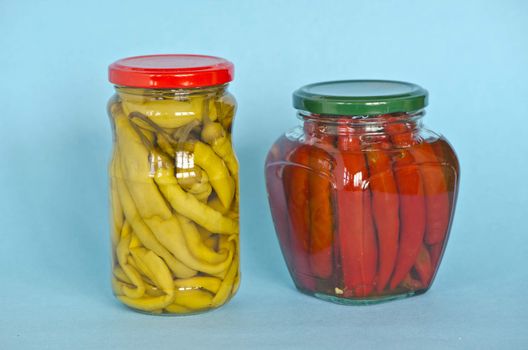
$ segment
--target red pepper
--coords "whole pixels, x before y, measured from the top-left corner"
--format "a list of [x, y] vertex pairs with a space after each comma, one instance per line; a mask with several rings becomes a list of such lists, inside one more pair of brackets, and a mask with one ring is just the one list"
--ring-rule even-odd
[[302, 289], [313, 290], [315, 287], [315, 281], [311, 274], [309, 263], [310, 242], [309, 238], [310, 234], [310, 218], [309, 195], [309, 173], [307, 169], [309, 165], [309, 156], [310, 146], [305, 145], [301, 145], [290, 154], [289, 161], [294, 164], [285, 167], [283, 175], [288, 211], [290, 218], [290, 239], [293, 267], [294, 273]]
[[448, 230], [450, 215], [450, 208], [447, 185], [444, 173], [442, 167], [437, 165], [438, 159], [431, 144], [424, 142], [413, 147], [411, 152], [416, 162], [420, 165], [420, 169], [423, 179], [425, 195], [426, 195], [426, 217], [427, 227], [425, 236], [425, 240], [427, 244], [431, 245], [443, 242]]
[[419, 253], [425, 233], [426, 213], [422, 175], [408, 147], [415, 144], [412, 133], [406, 126], [398, 123], [398, 124], [387, 125], [387, 130], [391, 136], [391, 140], [395, 146], [401, 147], [399, 157], [395, 160], [394, 171], [400, 199], [400, 236], [398, 256], [396, 265], [389, 288], [394, 289], [399, 285], [409, 272], [413, 266]]
[[[441, 139], [432, 144], [436, 156], [438, 160], [443, 160], [444, 165], [442, 168], [448, 192], [449, 213], [450, 221], [451, 223], [457, 199], [456, 196], [457, 193], [456, 188], [458, 187], [460, 170], [457, 157], [452, 148], [447, 141]], [[439, 265], [446, 243], [446, 238], [444, 233], [444, 239], [440, 242], [429, 246], [429, 251], [433, 268], [436, 271]], [[449, 232], [449, 227], [445, 230]]]
[[282, 251], [288, 267], [291, 268], [293, 267], [290, 244], [290, 231], [286, 197], [282, 181], [279, 181], [281, 174], [283, 164], [279, 164], [283, 160], [288, 148], [292, 147], [293, 143], [283, 136], [281, 139], [276, 142], [268, 154], [266, 161], [267, 166], [265, 170], [266, 172], [266, 182], [268, 193], [268, 199], [270, 203], [270, 207], [273, 220]]
[[[307, 138], [314, 143], [310, 151], [310, 168], [311, 170], [309, 179], [310, 201], [310, 256], [309, 254], [311, 270], [317, 278], [326, 279], [332, 276], [333, 272], [333, 245], [334, 227], [332, 197], [333, 199], [333, 192], [331, 180], [333, 170], [335, 166], [333, 158], [328, 152], [324, 150], [325, 146], [331, 149], [333, 146], [333, 135], [320, 135], [315, 127], [313, 130], [307, 130]], [[310, 135], [316, 136], [314, 139]]]
[[398, 192], [396, 182], [392, 168], [392, 164], [390, 156], [379, 146], [373, 146], [376, 148], [366, 152], [370, 177], [370, 187], [372, 194], [372, 201], [373, 215], [377, 233], [379, 248], [379, 270], [377, 280], [377, 291], [380, 292], [385, 288], [393, 272], [398, 252], [399, 228], [400, 224], [399, 215], [399, 203]]
[[[459, 193], [456, 190], [459, 182], [460, 168], [458, 159], [453, 149], [449, 143], [445, 140], [441, 139], [433, 144], [434, 151], [438, 159], [444, 160], [445, 165], [443, 167], [446, 183], [449, 190], [449, 202], [453, 207], [456, 202], [456, 198], [453, 197], [455, 193]], [[454, 208], [451, 206], [451, 212], [454, 212]], [[447, 166], [448, 163], [451, 166]]]
[[[442, 167], [448, 193], [449, 211], [450, 223], [452, 222], [458, 193], [457, 189], [459, 182], [460, 167], [457, 157], [453, 149], [446, 140], [441, 139], [433, 144], [433, 148], [436, 155], [439, 160], [443, 160], [444, 166]], [[444, 241], [430, 246], [430, 250], [434, 267], [439, 262], [446, 242], [445, 234], [444, 237]], [[449, 232], [449, 226], [446, 231]]]
[[339, 127], [338, 145], [341, 159], [337, 161], [336, 169], [338, 212], [338, 231], [345, 296], [365, 297], [373, 291], [377, 265], [377, 246], [371, 210], [371, 195], [367, 185], [367, 179], [368, 175], [365, 157], [361, 151], [359, 136], [348, 132], [344, 127]]
[[426, 247], [422, 244], [414, 267], [418, 274], [423, 285], [423, 286], [427, 287], [431, 280], [434, 271], [429, 252]]

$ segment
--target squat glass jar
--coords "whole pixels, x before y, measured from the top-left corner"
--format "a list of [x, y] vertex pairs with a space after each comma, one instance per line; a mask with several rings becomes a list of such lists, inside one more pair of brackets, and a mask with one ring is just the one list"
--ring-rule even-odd
[[455, 207], [459, 180], [459, 164], [453, 149], [444, 137], [425, 128], [422, 123], [429, 93], [417, 85], [397, 81], [353, 80], [320, 83], [304, 86], [294, 93], [293, 102], [302, 124], [280, 137], [272, 147], [267, 157], [265, 168], [268, 197], [279, 242], [287, 265], [296, 287], [301, 291], [319, 298], [343, 304], [370, 304], [424, 293], [431, 286], [446, 246]]
[[154, 55], [125, 58], [114, 63], [109, 67], [109, 80], [115, 85], [116, 93], [109, 101], [108, 110], [113, 132], [114, 148], [109, 168], [110, 182], [112, 256], [113, 260], [112, 285], [114, 294], [122, 303], [135, 310], [156, 314], [193, 314], [222, 306], [236, 293], [239, 283], [239, 206], [238, 163], [231, 144], [232, 123], [236, 107], [235, 99], [227, 90], [227, 85], [233, 78], [233, 66], [231, 62], [217, 57], [190, 55]]

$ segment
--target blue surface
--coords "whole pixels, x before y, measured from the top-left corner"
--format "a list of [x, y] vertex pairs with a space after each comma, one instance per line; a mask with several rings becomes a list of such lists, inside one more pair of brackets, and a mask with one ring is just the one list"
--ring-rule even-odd
[[[1, 1], [0, 6], [0, 106], [2, 124], [0, 181], [3, 185], [0, 200], [0, 349], [33, 349], [200, 348], [403, 348], [528, 349], [528, 184], [528, 143], [526, 135], [528, 116], [528, 1], [381, 1], [377, 2], [329, 1], [170, 1], [159, 2], [59, 1]], [[345, 307], [319, 301], [296, 292], [286, 271], [272, 227], [264, 189], [263, 164], [265, 154], [277, 136], [297, 122], [291, 104], [291, 91], [306, 83], [343, 78], [380, 78], [412, 81], [429, 89], [431, 102], [425, 121], [432, 129], [444, 133], [456, 147], [463, 168], [462, 185], [454, 226], [444, 261], [432, 290], [420, 297], [368, 307]], [[234, 137], [241, 165], [243, 282], [238, 295], [226, 307], [208, 314], [183, 318], [153, 317], [135, 313], [120, 306], [111, 295], [109, 281], [109, 247], [106, 166], [111, 147], [111, 134], [104, 106], [114, 90], [106, 79], [107, 64], [119, 58], [140, 53], [210, 53], [228, 58], [236, 63], [236, 80], [230, 88], [240, 102]]]

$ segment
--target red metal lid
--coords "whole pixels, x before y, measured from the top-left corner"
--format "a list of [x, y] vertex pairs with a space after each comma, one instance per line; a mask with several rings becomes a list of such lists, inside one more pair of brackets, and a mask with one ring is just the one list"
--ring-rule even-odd
[[165, 55], [156, 55], [138, 56], [121, 59], [113, 63], [109, 66], [109, 81], [114, 84], [123, 86], [145, 88], [190, 88], [220, 85], [232, 81], [234, 76], [234, 65], [229, 61], [219, 57], [200, 55], [174, 54], [167, 54]]

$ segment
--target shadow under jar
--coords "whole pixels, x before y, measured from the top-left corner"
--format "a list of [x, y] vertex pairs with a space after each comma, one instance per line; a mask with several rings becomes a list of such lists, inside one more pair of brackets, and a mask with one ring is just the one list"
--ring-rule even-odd
[[447, 241], [454, 212], [459, 182], [459, 165], [455, 152], [444, 137], [424, 128], [422, 124], [428, 92], [415, 84], [394, 81], [352, 80], [318, 83], [305, 86], [294, 93], [293, 100], [302, 124], [280, 137], [273, 145], [266, 159], [265, 172], [269, 203], [281, 249], [294, 283], [300, 291], [328, 301], [345, 304], [369, 304], [422, 294], [430, 288], [440, 263]]
[[126, 58], [110, 65], [109, 76], [117, 91], [107, 104], [113, 130], [114, 148], [109, 168], [111, 197], [111, 228], [113, 265], [112, 284], [114, 294], [125, 305], [141, 312], [157, 314], [193, 314], [216, 308], [226, 303], [237, 291], [240, 279], [239, 266], [239, 206], [238, 163], [231, 144], [231, 131], [236, 105], [234, 98], [227, 90], [227, 84], [233, 78], [233, 64], [218, 57], [189, 55], [155, 55]]

